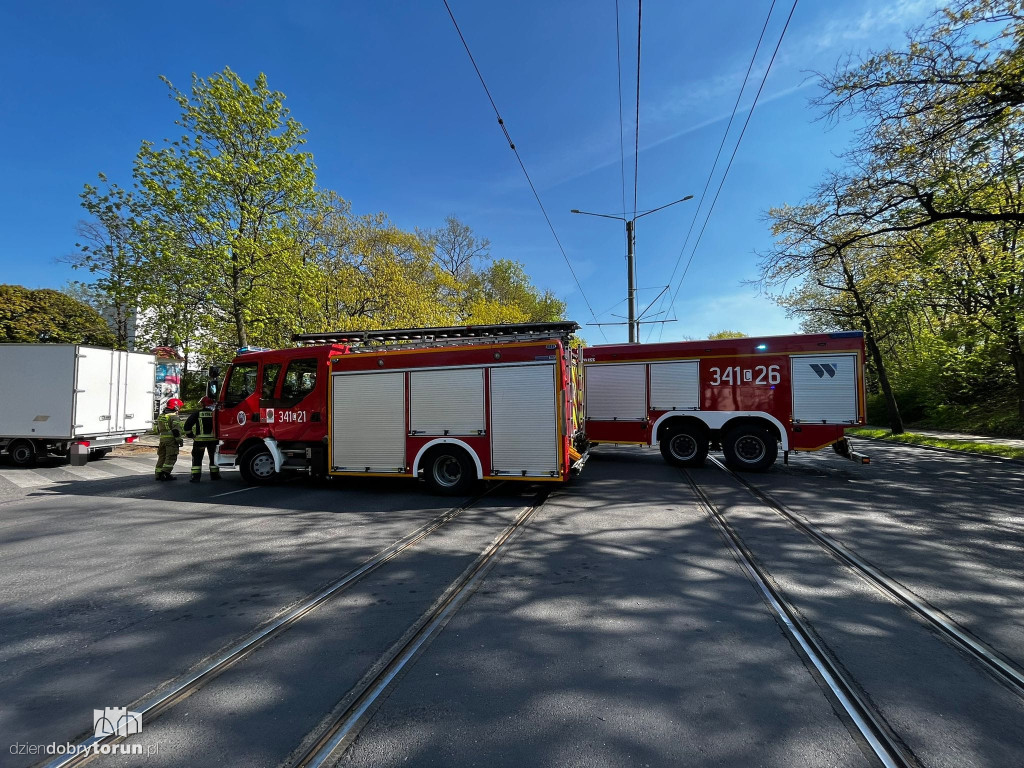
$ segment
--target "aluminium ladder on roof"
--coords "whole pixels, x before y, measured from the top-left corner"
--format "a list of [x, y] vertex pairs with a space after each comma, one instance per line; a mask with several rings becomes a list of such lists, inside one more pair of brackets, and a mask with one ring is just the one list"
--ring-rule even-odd
[[414, 346], [447, 346], [495, 341], [520, 341], [558, 338], [566, 344], [571, 335], [581, 327], [574, 321], [547, 322], [485, 325], [341, 331], [292, 335], [292, 341], [300, 345], [337, 343], [347, 345], [357, 351], [361, 348], [371, 348], [383, 345], [399, 345], [404, 348]]

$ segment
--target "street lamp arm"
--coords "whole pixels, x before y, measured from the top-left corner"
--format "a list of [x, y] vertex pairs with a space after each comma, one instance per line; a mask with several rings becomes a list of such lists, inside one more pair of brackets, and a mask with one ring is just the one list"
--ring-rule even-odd
[[693, 198], [693, 195], [688, 195], [683, 198], [666, 204], [637, 215], [634, 220], [650, 214], [664, 209], [675, 204], [689, 200]]
[[571, 213], [575, 214], [586, 215], [613, 219], [623, 221], [627, 221], [624, 217], [605, 214], [595, 213], [583, 211], [576, 209], [571, 209]]

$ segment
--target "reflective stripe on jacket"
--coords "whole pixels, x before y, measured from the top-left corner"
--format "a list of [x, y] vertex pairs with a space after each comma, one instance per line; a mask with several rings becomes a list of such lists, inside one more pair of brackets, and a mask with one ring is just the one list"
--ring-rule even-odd
[[173, 432], [178, 431], [179, 435], [181, 426], [180, 419], [174, 411], [169, 411], [161, 414], [157, 421], [157, 431], [161, 441], [173, 441], [177, 439]]
[[195, 441], [202, 442], [210, 442], [215, 440], [215, 413], [211, 410], [204, 408], [197, 413], [195, 421], [193, 422], [189, 433]]

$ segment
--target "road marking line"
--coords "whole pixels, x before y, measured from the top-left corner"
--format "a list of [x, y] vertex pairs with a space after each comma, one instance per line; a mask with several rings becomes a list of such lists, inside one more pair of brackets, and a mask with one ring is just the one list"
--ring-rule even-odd
[[220, 494], [215, 494], [209, 498], [215, 498], [230, 495], [253, 490], [256, 490], [260, 486], [253, 486], [245, 488]]
[[140, 463], [121, 459], [115, 459], [108, 458], [102, 461], [104, 464], [108, 464], [137, 473], [152, 473], [154, 470], [152, 466], [147, 466]]
[[30, 488], [39, 487], [52, 484], [54, 481], [44, 476], [33, 470], [26, 470], [0, 470], [0, 478], [4, 478], [20, 488]]
[[116, 475], [105, 471], [90, 467], [62, 466], [60, 469], [82, 479], [106, 479], [116, 477]]

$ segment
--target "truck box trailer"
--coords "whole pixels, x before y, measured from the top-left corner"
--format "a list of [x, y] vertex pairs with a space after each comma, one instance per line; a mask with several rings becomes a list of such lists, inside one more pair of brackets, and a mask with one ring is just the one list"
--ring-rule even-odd
[[20, 466], [29, 466], [39, 457], [53, 454], [66, 456], [71, 445], [76, 443], [87, 445], [92, 456], [99, 456], [149, 430], [153, 423], [153, 391], [155, 358], [151, 355], [69, 344], [0, 344], [0, 450], [8, 455], [13, 463]]

